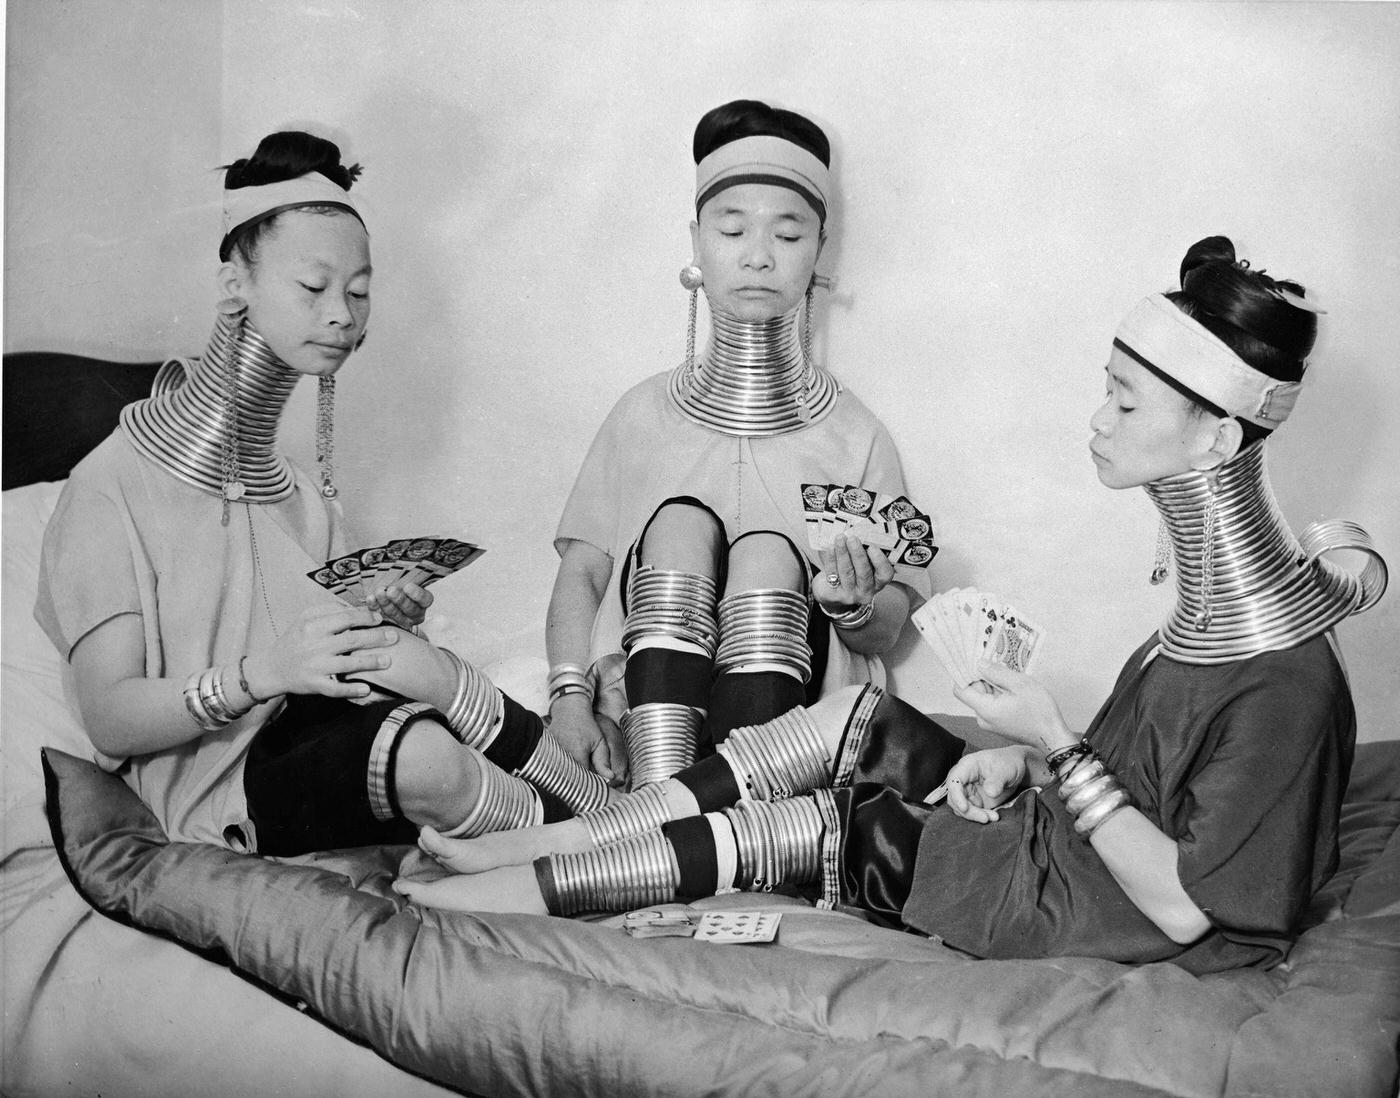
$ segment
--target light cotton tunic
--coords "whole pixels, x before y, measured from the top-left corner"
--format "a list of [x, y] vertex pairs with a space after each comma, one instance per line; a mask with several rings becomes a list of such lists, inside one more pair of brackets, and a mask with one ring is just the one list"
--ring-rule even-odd
[[[46, 531], [35, 617], [65, 659], [65, 688], [75, 712], [71, 665], [67, 663], [76, 644], [96, 627], [121, 614], [139, 614], [145, 633], [145, 677], [171, 679], [182, 686], [188, 676], [214, 665], [233, 664], [251, 650], [268, 646], [313, 606], [344, 609], [344, 604], [306, 576], [308, 572], [347, 549], [340, 507], [322, 499], [308, 476], [294, 466], [295, 488], [290, 497], [274, 504], [232, 504], [228, 526], [221, 525], [221, 500], [180, 481], [136, 452], [120, 428], [74, 468]], [[98, 756], [98, 762], [120, 773], [156, 814], [172, 839], [253, 845], [242, 778], [244, 760], [253, 735], [276, 712], [277, 700], [259, 706], [229, 726], [159, 753], [126, 759]]]
[[[856, 485], [895, 496], [906, 492], [897, 451], [883, 424], [848, 390], [842, 390], [828, 416], [798, 431], [771, 437], [731, 436], [686, 419], [668, 397], [668, 371], [637, 384], [618, 401], [597, 434], [580, 471], [557, 528], [555, 544], [561, 556], [572, 539], [593, 545], [613, 559], [612, 574], [593, 628], [590, 659], [597, 667], [605, 690], [621, 675], [622, 610], [619, 589], [622, 559], [658, 506], [669, 497], [693, 495], [712, 508], [724, 523], [728, 540], [757, 529], [784, 532], [818, 569], [819, 555], [807, 546], [800, 487], [803, 482]], [[834, 628], [822, 694], [849, 684], [885, 681], [881, 659], [849, 651]], [[928, 571], [901, 567], [896, 578], [917, 596], [929, 596]]]

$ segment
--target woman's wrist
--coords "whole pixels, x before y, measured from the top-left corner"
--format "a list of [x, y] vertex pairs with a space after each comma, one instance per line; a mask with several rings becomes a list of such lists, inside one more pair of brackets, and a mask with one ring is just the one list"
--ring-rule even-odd
[[253, 704], [260, 704], [285, 692], [268, 676], [257, 657], [251, 654], [245, 654], [238, 662], [232, 679], [238, 684], [238, 690], [246, 693]]
[[818, 605], [822, 611], [838, 629], [853, 631], [864, 627], [873, 619], [875, 612], [875, 602], [873, 598], [868, 602], [847, 608], [835, 609], [826, 605], [818, 600]]
[[592, 676], [583, 664], [569, 661], [559, 661], [551, 666], [547, 683], [548, 701], [551, 712], [557, 703], [570, 699], [569, 704], [573, 706], [581, 705], [591, 709], [595, 689]]

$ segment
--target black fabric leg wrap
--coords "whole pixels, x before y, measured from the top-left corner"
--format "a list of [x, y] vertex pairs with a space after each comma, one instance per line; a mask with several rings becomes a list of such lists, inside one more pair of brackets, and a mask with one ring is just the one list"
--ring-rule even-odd
[[730, 732], [739, 727], [762, 724], [805, 702], [805, 687], [794, 677], [779, 671], [762, 671], [751, 673], [729, 673], [718, 676], [711, 692], [702, 742], [717, 746], [726, 740]]
[[695, 763], [676, 774], [674, 778], [686, 787], [696, 799], [701, 813], [717, 811], [735, 804], [740, 798], [740, 790], [731, 767], [722, 756], [712, 755]]
[[713, 660], [701, 654], [664, 648], [643, 648], [632, 653], [627, 659], [625, 675], [626, 696], [631, 707], [653, 702], [665, 702], [681, 704], [700, 710], [708, 708], [713, 676]]
[[924, 821], [933, 810], [930, 806], [905, 802], [894, 789], [869, 783], [863, 783], [833, 792], [841, 829], [842, 842], [838, 861], [841, 900], [869, 912], [874, 921], [893, 928], [903, 928], [902, 911], [911, 890]]
[[535, 791], [539, 797], [543, 808], [543, 823], [551, 823], [573, 818], [575, 814], [567, 804], [554, 794], [535, 786]]
[[867, 688], [854, 708], [843, 733], [836, 769], [836, 786], [870, 781], [896, 790], [907, 800], [920, 801], [943, 782], [948, 771], [966, 751], [966, 743], [902, 700], [877, 688]]
[[496, 737], [483, 753], [488, 760], [510, 773], [521, 767], [534, 751], [543, 733], [543, 723], [539, 715], [525, 708], [502, 692], [503, 714], [502, 726]]
[[558, 916], [560, 912], [560, 907], [558, 891], [552, 866], [549, 856], [542, 856], [533, 862], [535, 877], [548, 913], [553, 916]]
[[663, 833], [672, 845], [680, 872], [680, 882], [676, 893], [679, 900], [688, 901], [712, 895], [716, 892], [718, 865], [713, 832], [709, 823], [702, 815], [669, 822], [662, 826]]

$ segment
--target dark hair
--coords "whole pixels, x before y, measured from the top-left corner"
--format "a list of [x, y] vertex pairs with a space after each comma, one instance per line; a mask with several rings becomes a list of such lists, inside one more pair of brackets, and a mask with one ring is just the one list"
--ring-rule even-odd
[[[1237, 260], [1233, 241], [1223, 236], [1211, 236], [1194, 243], [1187, 252], [1180, 268], [1181, 290], [1167, 293], [1165, 297], [1227, 345], [1246, 364], [1282, 382], [1301, 381], [1317, 332], [1317, 314], [1289, 302], [1281, 291], [1304, 299], [1306, 290], [1298, 283], [1269, 277], [1263, 269], [1253, 271], [1247, 261]], [[1246, 443], [1267, 436], [1270, 430], [1242, 420]], [[1222, 416], [1221, 410], [1193, 394], [1189, 394], [1198, 405]]]
[[814, 123], [800, 114], [753, 100], [735, 100], [710, 110], [702, 117], [695, 130], [692, 151], [694, 160], [697, 164], [718, 147], [739, 139], [752, 136], [777, 136], [792, 142], [808, 150], [826, 166], [830, 168], [830, 144], [824, 132]]
[[[339, 147], [333, 142], [302, 131], [283, 131], [267, 135], [262, 139], [251, 157], [239, 159], [228, 165], [221, 166], [225, 173], [224, 186], [226, 190], [265, 185], [297, 178], [311, 172], [318, 172], [344, 190], [349, 191], [361, 172], [360, 165], [343, 166]], [[220, 259], [226, 261], [235, 249], [249, 265], [254, 262], [259, 242], [276, 221], [277, 211], [235, 227], [221, 242], [219, 251]], [[297, 208], [326, 212], [343, 211], [349, 208], [330, 204], [317, 204]]]

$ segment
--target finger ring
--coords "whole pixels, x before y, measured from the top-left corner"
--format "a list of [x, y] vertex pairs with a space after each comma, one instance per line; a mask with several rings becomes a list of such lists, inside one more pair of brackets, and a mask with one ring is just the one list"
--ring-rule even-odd
[[827, 573], [826, 580], [833, 587], [839, 587], [841, 584], [841, 580], [839, 574], [835, 572]]

